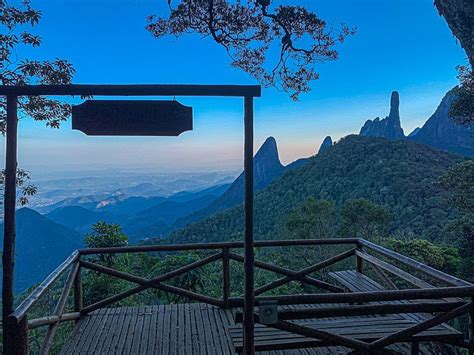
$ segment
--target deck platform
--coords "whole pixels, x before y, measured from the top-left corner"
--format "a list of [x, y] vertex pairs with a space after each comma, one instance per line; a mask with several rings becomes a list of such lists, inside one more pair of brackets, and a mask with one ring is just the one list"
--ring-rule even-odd
[[[70, 339], [63, 348], [62, 354], [159, 354], [163, 355], [174, 354], [189, 354], [206, 355], [235, 354], [234, 347], [229, 329], [236, 325], [233, 318], [237, 309], [224, 309], [201, 303], [180, 304], [138, 307], [126, 307], [101, 309], [83, 318], [76, 324]], [[350, 351], [343, 347], [322, 347], [312, 348], [258, 352], [261, 354], [278, 355], [287, 354], [345, 354]], [[410, 354], [410, 346], [406, 344], [398, 344], [389, 348], [403, 354]], [[440, 352], [433, 343], [429, 349], [421, 345], [420, 354], [435, 354]], [[298, 308], [305, 307], [314, 307], [314, 305], [298, 305]]]

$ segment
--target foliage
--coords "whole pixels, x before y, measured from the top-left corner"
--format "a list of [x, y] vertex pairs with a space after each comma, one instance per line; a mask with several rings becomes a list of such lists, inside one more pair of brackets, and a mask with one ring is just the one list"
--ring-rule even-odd
[[[41, 45], [41, 37], [30, 32], [30, 28], [38, 24], [41, 18], [41, 12], [31, 7], [29, 0], [25, 0], [19, 5], [10, 5], [7, 0], [0, 0], [0, 22], [5, 30], [0, 36], [0, 85], [53, 84], [70, 84], [74, 71], [72, 65], [66, 60], [57, 58], [53, 61], [23, 60], [18, 59], [18, 49], [22, 46], [28, 46], [37, 47]], [[70, 112], [70, 108], [68, 104], [41, 96], [19, 97], [19, 107], [20, 113], [39, 121], [45, 121], [48, 127], [56, 128], [60, 127], [60, 122], [66, 120]], [[6, 98], [0, 98], [0, 130], [5, 133], [6, 121]]]
[[474, 160], [468, 160], [457, 165], [451, 169], [439, 179], [439, 184], [450, 193], [449, 200], [457, 209], [468, 213], [474, 211], [474, 185], [473, 181], [474, 173]]
[[[30, 178], [30, 174], [27, 170], [23, 169], [17, 169], [16, 174], [16, 184], [17, 188], [21, 189], [21, 195], [18, 199], [18, 203], [22, 206], [28, 204], [29, 198], [37, 193], [37, 187], [34, 185], [29, 183]], [[0, 204], [2, 204], [3, 200], [5, 181], [5, 171], [3, 168], [0, 172], [0, 191], [1, 199]]]
[[363, 238], [369, 240], [377, 240], [379, 241], [386, 235], [391, 218], [390, 212], [386, 208], [365, 199], [357, 199], [355, 200], [347, 201], [342, 210], [342, 218], [341, 235], [347, 237], [352, 237]]
[[416, 239], [405, 241], [390, 238], [383, 243], [389, 248], [403, 255], [405, 255], [415, 259], [425, 264], [446, 272], [450, 274], [457, 274], [460, 266], [461, 260], [458, 249], [457, 248], [444, 246], [436, 245], [426, 240]]
[[459, 253], [462, 259], [460, 267], [460, 276], [470, 281], [474, 281], [474, 186], [473, 182], [474, 170], [474, 161], [470, 160], [457, 165], [451, 169], [439, 179], [439, 184], [449, 192], [449, 201], [460, 211], [464, 213], [461, 217], [447, 224], [445, 231], [447, 235], [450, 235], [452, 240], [455, 240], [459, 248]]
[[[100, 221], [92, 226], [92, 232], [85, 235], [84, 238], [84, 242], [87, 248], [99, 248], [120, 247], [128, 245], [128, 237], [123, 233], [121, 228], [119, 224], [110, 224], [104, 221]], [[99, 256], [100, 261], [104, 262], [108, 266], [113, 266], [113, 256], [104, 254]]]
[[[231, 59], [232, 66], [242, 69], [266, 86], [275, 86], [288, 92], [295, 101], [300, 94], [310, 90], [309, 83], [320, 77], [316, 70], [316, 65], [322, 62], [336, 60], [338, 56], [335, 46], [357, 32], [343, 23], [338, 31], [327, 27], [326, 22], [303, 6], [272, 6], [270, 0], [261, 0], [245, 2], [225, 0], [181, 0], [176, 7], [172, 7], [170, 2], [170, 14], [168, 18], [149, 16], [147, 28], [155, 37], [160, 38], [167, 35], [180, 36], [187, 33], [197, 33], [204, 36], [210, 36], [213, 40], [224, 48]], [[269, 53], [274, 57], [272, 65], [268, 64]]]
[[[85, 288], [87, 291], [84, 295], [85, 302], [89, 304], [96, 302], [107, 297], [118, 293], [126, 289], [127, 283], [121, 280], [93, 271], [86, 270], [84, 280]], [[89, 248], [100, 248], [119, 247], [128, 245], [128, 237], [122, 231], [120, 225], [116, 224], [109, 224], [102, 221], [92, 225], [92, 232], [84, 236], [84, 244]], [[119, 270], [128, 270], [130, 262], [127, 256], [108, 254], [100, 254], [96, 257], [91, 257], [92, 260], [105, 266]]]
[[336, 218], [335, 203], [325, 200], [317, 200], [312, 197], [309, 197], [302, 206], [290, 213], [290, 214], [286, 223], [287, 228], [295, 239], [314, 239], [331, 238], [335, 236]]
[[460, 84], [456, 89], [456, 97], [451, 106], [449, 113], [450, 116], [457, 124], [468, 127], [474, 124], [474, 70], [465, 66], [459, 66], [458, 69], [459, 72], [458, 77]]

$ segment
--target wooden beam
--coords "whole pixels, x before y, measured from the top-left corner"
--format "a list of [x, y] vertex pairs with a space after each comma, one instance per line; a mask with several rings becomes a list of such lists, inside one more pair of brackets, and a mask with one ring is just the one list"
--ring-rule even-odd
[[363, 239], [359, 239], [359, 244], [378, 253], [388, 257], [412, 268], [417, 271], [421, 272], [436, 279], [436, 280], [441, 281], [453, 286], [471, 286], [472, 284], [468, 282], [440, 271], [417, 261], [411, 258], [405, 256]]
[[2, 285], [2, 311], [3, 333], [3, 348], [6, 354], [13, 353], [12, 349], [22, 349], [22, 345], [17, 343], [24, 338], [15, 336], [18, 329], [14, 328], [12, 324], [8, 322], [9, 315], [13, 312], [14, 306], [14, 270], [15, 250], [16, 228], [16, 182], [17, 160], [17, 139], [18, 119], [17, 115], [18, 103], [18, 97], [10, 94], [7, 98], [6, 109], [6, 149], [5, 170], [4, 193], [4, 228], [2, 262], [2, 272], [3, 276]]
[[[80, 268], [79, 262], [75, 262], [77, 263], [73, 264], [66, 280], [60, 297], [55, 307], [54, 312], [54, 316], [61, 318], [63, 312], [70, 292], [72, 288], [78, 272]], [[57, 328], [59, 324], [59, 321], [49, 325], [48, 329], [39, 352], [42, 355], [47, 355], [52, 345], [54, 337], [56, 333]]]
[[0, 85], [0, 95], [33, 96], [43, 95], [64, 96], [158, 96], [217, 96], [240, 97], [261, 97], [261, 87], [258, 85], [185, 85], [135, 84], [114, 85], [92, 84], [70, 84], [68, 85], [34, 85], [10, 86]]
[[[242, 249], [244, 246], [244, 242], [235, 242], [198, 243], [164, 245], [134, 246], [105, 248], [96, 248], [80, 249], [79, 252], [82, 255], [109, 254], [134, 253], [150, 252], [171, 251], [209, 250], [218, 250], [226, 247], [230, 249]], [[358, 240], [357, 238], [334, 238], [332, 239], [298, 239], [258, 241], [254, 241], [254, 247], [258, 248], [277, 247], [302, 246], [327, 245], [353, 245], [357, 244]]]
[[[306, 276], [311, 273], [318, 271], [326, 267], [334, 264], [351, 256], [355, 254], [355, 249], [352, 249], [341, 253], [323, 261], [310, 266], [300, 270], [296, 272], [290, 270], [292, 273], [286, 273], [287, 276], [274, 281], [266, 285], [262, 286], [255, 290], [255, 294], [258, 295], [280, 286], [296, 279], [306, 283], [308, 279]], [[317, 287], [318, 287], [334, 292], [343, 292], [344, 290], [337, 286], [318, 280], [311, 278], [311, 280], [318, 281], [319, 284], [312, 284]]]
[[279, 319], [284, 320], [306, 319], [334, 317], [349, 317], [356, 316], [379, 315], [406, 313], [425, 313], [446, 312], [466, 304], [466, 302], [450, 302], [440, 301], [442, 302], [406, 303], [394, 304], [390, 303], [384, 304], [352, 305], [345, 305], [338, 307], [320, 307], [309, 309], [305, 308], [300, 310], [298, 309], [282, 310], [278, 312]]
[[[197, 261], [189, 264], [182, 267], [159, 276], [148, 281], [151, 282], [163, 282], [180, 275], [186, 272], [205, 265], [209, 263], [217, 260], [221, 258], [222, 254], [223, 253], [219, 252], [203, 259]], [[103, 307], [110, 305], [133, 295], [149, 288], [149, 287], [142, 285], [128, 290], [116, 295], [114, 295], [103, 300], [97, 302], [84, 308], [81, 313], [83, 314], [87, 314], [96, 310]], [[82, 265], [84, 265], [84, 261], [81, 261]], [[97, 264], [88, 263], [91, 265], [95, 265]], [[85, 262], [86, 264], [89, 262]]]
[[355, 350], [368, 351], [370, 346], [365, 342], [353, 339], [348, 338], [335, 334], [328, 332], [315, 329], [295, 324], [289, 322], [279, 321], [278, 323], [270, 325], [274, 328], [282, 330], [288, 332], [301, 335], [306, 337], [318, 339], [350, 348]]
[[254, 337], [254, 321], [253, 317], [254, 309], [254, 229], [254, 209], [253, 205], [254, 183], [253, 168], [254, 128], [253, 105], [253, 98], [247, 95], [244, 99], [244, 190], [244, 293], [245, 291], [243, 309], [244, 314], [243, 325], [243, 352], [250, 355], [255, 354]]
[[[343, 292], [344, 290], [339, 287], [311, 277], [309, 277], [299, 271], [295, 271], [279, 266], [257, 260], [254, 263], [255, 266], [259, 268], [277, 273], [286, 276], [286, 277], [276, 280], [270, 283], [259, 288], [255, 289], [255, 295], [258, 295], [262, 293], [275, 288], [289, 282], [293, 280], [298, 280], [313, 286], [334, 292]], [[243, 258], [242, 256], [234, 253], [230, 253], [230, 258], [234, 260], [242, 262]]]
[[413, 285], [420, 288], [434, 288], [434, 286], [425, 281], [418, 278], [409, 273], [402, 270], [395, 266], [377, 258], [364, 252], [357, 251], [356, 254], [357, 256], [373, 265], [377, 266], [390, 273], [399, 277]]
[[28, 328], [31, 329], [47, 325], [50, 325], [59, 322], [78, 320], [81, 316], [80, 312], [74, 312], [70, 313], [65, 313], [60, 316], [61, 317], [53, 315], [34, 319], [28, 320]]
[[460, 316], [474, 309], [473, 304], [470, 302], [459, 307], [445, 313], [442, 313], [413, 326], [380, 339], [371, 343], [370, 344], [370, 349], [373, 351], [390, 345], [398, 342], [409, 341], [412, 336], [438, 325]]
[[[93, 263], [85, 261], [80, 261], [81, 265], [86, 268], [100, 272], [110, 276], [125, 280], [139, 285], [144, 287], [144, 289], [149, 288], [154, 288], [162, 291], [171, 293], [197, 301], [202, 302], [221, 307], [224, 307], [224, 302], [220, 300], [190, 291], [177, 287], [163, 284], [159, 282], [136, 276]], [[83, 313], [90, 311], [90, 307], [85, 307]]]
[[[394, 301], [424, 299], [441, 299], [451, 297], [474, 297], [474, 286], [462, 286], [460, 287], [448, 287], [428, 289], [417, 289], [391, 290], [371, 292], [332, 293], [307, 294], [275, 296], [261, 296], [256, 298], [257, 305], [260, 300], [264, 301], [271, 300], [277, 300], [279, 305], [302, 304], [327, 303], [349, 303], [372, 302]], [[232, 298], [228, 300], [232, 307], [242, 307], [242, 298]]]
[[230, 296], [231, 291], [230, 276], [230, 267], [229, 248], [223, 248], [222, 251], [222, 271], [223, 275], [222, 282], [222, 287], [223, 301], [227, 308], [228, 305], [228, 300]]
[[79, 269], [76, 275], [74, 282], [74, 308], [75, 312], [81, 312], [83, 308], [83, 294], [82, 290], [81, 273], [81, 269], [79, 266]]
[[75, 251], [60, 265], [42, 282], [40, 284], [28, 297], [24, 299], [11, 315], [19, 321], [23, 317], [25, 316], [27, 312], [40, 298], [50, 287], [55, 280], [73, 263], [77, 261], [79, 257], [78, 251]]

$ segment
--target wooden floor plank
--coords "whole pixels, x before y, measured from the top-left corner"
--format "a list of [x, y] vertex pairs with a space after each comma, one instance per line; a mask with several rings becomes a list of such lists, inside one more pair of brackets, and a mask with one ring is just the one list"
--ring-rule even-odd
[[[62, 354], [154, 354], [228, 355], [235, 353], [232, 338], [239, 334], [234, 319], [237, 309], [224, 309], [204, 304], [193, 303], [191, 304], [161, 305], [142, 307], [122, 307], [101, 309], [81, 319], [76, 325], [69, 340], [62, 350]], [[396, 330], [407, 326], [411, 321], [397, 315], [389, 315], [378, 318], [357, 317], [349, 320], [342, 318], [329, 318], [317, 320], [304, 320], [305, 324], [319, 322], [318, 329], [329, 330], [345, 334], [352, 328], [356, 338], [365, 334], [382, 335], [381, 328]], [[323, 347], [259, 352], [258, 355], [292, 355], [347, 354], [348, 349], [341, 347]], [[255, 332], [256, 339], [260, 342], [274, 341], [274, 331], [257, 324]], [[404, 354], [411, 350], [408, 344], [396, 344], [390, 348]], [[279, 341], [299, 342], [296, 334], [282, 335]], [[322, 305], [300, 305], [285, 308], [314, 308]], [[441, 333], [445, 331], [442, 327], [427, 332], [432, 334]], [[431, 354], [430, 350], [422, 346], [420, 350], [422, 354]]]

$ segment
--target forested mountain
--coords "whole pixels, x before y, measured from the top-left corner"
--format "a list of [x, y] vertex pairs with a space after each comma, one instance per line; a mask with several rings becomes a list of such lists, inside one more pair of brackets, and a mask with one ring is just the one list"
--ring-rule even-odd
[[455, 97], [455, 90], [450, 90], [443, 98], [439, 106], [433, 114], [419, 130], [414, 136], [407, 138], [442, 150], [470, 156], [474, 156], [474, 136], [473, 138], [474, 128], [472, 126], [468, 128], [455, 124], [449, 116], [449, 111]]
[[[443, 236], [442, 228], [457, 215], [445, 198], [445, 192], [435, 184], [436, 180], [451, 167], [462, 161], [462, 157], [442, 152], [427, 146], [403, 140], [389, 140], [382, 138], [372, 138], [352, 135], [344, 138], [323, 154], [310, 158], [306, 164], [301, 167], [288, 172], [264, 189], [255, 195], [255, 239], [286, 237], [280, 233], [289, 213], [310, 197], [334, 201], [339, 208], [347, 200], [363, 198], [385, 206], [391, 211], [393, 218], [391, 233], [401, 233], [439, 241]], [[241, 205], [190, 225], [184, 229], [171, 233], [169, 242], [183, 243], [188, 242], [225, 240], [241, 236], [243, 225], [243, 210]]]
[[[63, 262], [67, 255], [76, 249], [80, 248], [82, 244], [82, 236], [75, 232], [46, 218], [37, 212], [27, 208], [22, 208], [17, 211], [17, 232], [15, 252], [15, 291], [21, 291], [37, 282], [41, 281], [52, 271]], [[3, 244], [3, 223], [0, 227], [0, 244]]]

